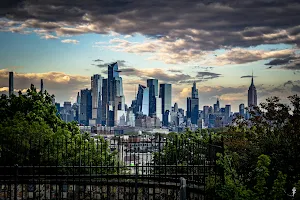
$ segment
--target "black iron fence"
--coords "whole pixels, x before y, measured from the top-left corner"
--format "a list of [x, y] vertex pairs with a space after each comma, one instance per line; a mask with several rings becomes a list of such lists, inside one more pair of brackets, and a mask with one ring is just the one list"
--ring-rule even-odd
[[85, 135], [55, 138], [23, 138], [19, 137], [9, 138], [0, 138], [0, 199], [131, 199], [209, 199], [206, 190], [208, 179], [223, 180], [223, 170], [216, 165], [216, 154], [224, 152], [222, 143], [214, 144], [205, 141], [200, 138], [162, 137], [115, 137], [105, 140], [101, 137], [91, 138]]

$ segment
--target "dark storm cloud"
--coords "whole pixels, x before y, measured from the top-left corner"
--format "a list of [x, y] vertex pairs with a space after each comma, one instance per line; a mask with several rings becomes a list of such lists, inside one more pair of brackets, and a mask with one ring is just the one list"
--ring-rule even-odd
[[[108, 66], [109, 65], [115, 62], [117, 62], [120, 69], [121, 68], [129, 67], [126, 62], [125, 60], [116, 60], [118, 61], [114, 61], [100, 64], [91, 64], [94, 65], [100, 68], [107, 68]], [[94, 61], [103, 62], [103, 60], [102, 60], [98, 59]]]
[[285, 58], [278, 59], [274, 59], [264, 65], [279, 66], [280, 66], [281, 69], [292, 70], [300, 70], [300, 57], [297, 53], [297, 55], [291, 55]]
[[293, 85], [293, 82], [290, 80], [286, 82], [282, 85], [285, 87], [287, 85]]
[[256, 77], [258, 76], [246, 75], [244, 76], [239, 77], [242, 78], [249, 78]]
[[206, 80], [211, 79], [217, 78], [221, 77], [221, 74], [213, 73], [214, 72], [209, 72], [203, 71], [205, 72], [198, 72], [196, 76], [196, 77], [201, 78]]
[[199, 50], [213, 50], [225, 47], [243, 47], [256, 46], [262, 44], [276, 44], [283, 43], [300, 45], [300, 39], [299, 35], [300, 31], [300, 17], [299, 13], [300, 7], [300, 2], [295, 0], [287, 0], [283, 1], [275, 0], [247, 0], [243, 1], [227, 0], [210, 1], [206, 0], [199, 1], [189, 0], [185, 1], [179, 0], [171, 1], [149, 0], [115, 0], [117, 1], [103, 0], [99, 1], [93, 0], [79, 1], [57, 0], [46, 0], [40, 1], [28, 0], [18, 4], [18, 1], [11, 1], [5, 0], [0, 2], [0, 15], [14, 21], [21, 21], [25, 28], [40, 28], [50, 32], [56, 32], [57, 36], [64, 35], [76, 35], [86, 33], [91, 33], [107, 34], [113, 31], [121, 34], [128, 35], [139, 33], [151, 37], [157, 38], [164, 43], [170, 44], [179, 39], [186, 41], [178, 47], [173, 47], [175, 52], [179, 52], [185, 49], [193, 49], [190, 54], [199, 54]]
[[300, 93], [300, 86], [298, 85], [293, 85], [291, 89], [293, 93], [294, 92]]
[[282, 58], [274, 59], [264, 65], [273, 65], [271, 66], [278, 65], [282, 65], [287, 64], [294, 58], [292, 57], [288, 57], [286, 58]]

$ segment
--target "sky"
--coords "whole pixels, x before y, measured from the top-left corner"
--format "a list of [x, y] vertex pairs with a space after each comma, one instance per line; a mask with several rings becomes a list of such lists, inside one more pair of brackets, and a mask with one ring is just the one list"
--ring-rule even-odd
[[186, 97], [190, 96], [192, 84], [195, 80], [199, 91], [200, 108], [205, 105], [212, 105], [219, 97], [221, 105], [232, 104], [232, 111], [237, 111], [239, 103], [247, 104], [247, 93], [253, 71], [259, 104], [272, 96], [279, 96], [283, 102], [287, 102], [287, 97], [294, 94], [300, 94], [300, 58], [299, 54], [300, 36], [300, 2], [295, 0], [245, 0], [241, 1], [231, 0], [175, 0], [171, 1], [147, 0], [87, 0], [83, 1], [53, 0], [5, 0], [0, 2], [0, 93], [8, 94], [8, 71], [14, 71], [14, 87], [16, 92], [20, 90], [24, 92], [33, 84], [39, 89], [40, 79], [44, 79], [44, 87], [50, 94], [54, 94], [57, 102], [69, 101], [74, 102], [80, 89], [90, 88], [90, 77], [94, 74], [100, 74], [105, 77], [108, 63], [118, 62], [121, 71], [126, 102], [129, 106], [135, 97], [138, 84], [146, 84], [147, 79], [156, 78], [160, 83], [172, 83], [172, 102], [186, 110]]

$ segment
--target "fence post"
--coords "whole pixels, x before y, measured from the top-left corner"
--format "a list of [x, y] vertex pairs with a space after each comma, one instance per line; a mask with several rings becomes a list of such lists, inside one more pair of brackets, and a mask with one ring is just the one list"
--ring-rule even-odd
[[186, 179], [182, 177], [180, 179], [180, 200], [186, 200]]
[[14, 200], [17, 200], [17, 196], [18, 186], [18, 164], [15, 164], [15, 177], [14, 192]]

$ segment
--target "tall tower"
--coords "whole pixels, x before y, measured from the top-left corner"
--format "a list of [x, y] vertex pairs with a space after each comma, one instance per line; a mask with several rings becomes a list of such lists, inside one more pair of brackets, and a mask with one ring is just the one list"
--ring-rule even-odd
[[156, 113], [157, 112], [156, 107], [156, 99], [158, 96], [158, 80], [156, 79], [147, 79], [147, 86], [149, 89], [149, 116], [154, 116]]
[[109, 65], [108, 66], [107, 90], [107, 96], [106, 117], [107, 121], [106, 125], [111, 127], [119, 124], [121, 118], [125, 117], [125, 98], [123, 92], [123, 88], [122, 79], [119, 75], [120, 71], [118, 68], [118, 63], [116, 62]]
[[85, 90], [81, 90], [80, 109], [80, 124], [87, 125], [89, 125], [89, 119], [93, 118], [92, 117], [92, 97], [91, 90], [87, 89], [83, 89]]
[[170, 84], [160, 84], [160, 88], [159, 97], [161, 98], [162, 106], [161, 104], [162, 109], [163, 123], [164, 126], [167, 126], [170, 120], [170, 114], [172, 110], [172, 104], [171, 106], [172, 98], [172, 85]]
[[102, 89], [103, 77], [100, 76], [102, 75], [96, 74], [91, 77], [91, 81], [92, 99], [92, 119], [96, 120], [96, 124], [101, 124], [102, 116]]
[[14, 73], [13, 72], [9, 72], [9, 96], [11, 96], [14, 92]]
[[40, 90], [42, 94], [43, 92], [44, 87], [43, 80], [44, 79], [41, 79], [41, 87]]
[[196, 124], [198, 123], [199, 115], [199, 104], [198, 93], [198, 89], [196, 89], [196, 82], [194, 82], [192, 88], [192, 97], [188, 97], [187, 100], [187, 118], [190, 118], [192, 124]]
[[251, 84], [248, 90], [248, 106], [249, 108], [253, 106], [257, 106], [257, 93], [256, 88], [254, 84], [253, 73], [252, 74]]
[[192, 99], [198, 98], [198, 89], [196, 87], [196, 83], [194, 80], [192, 88]]

